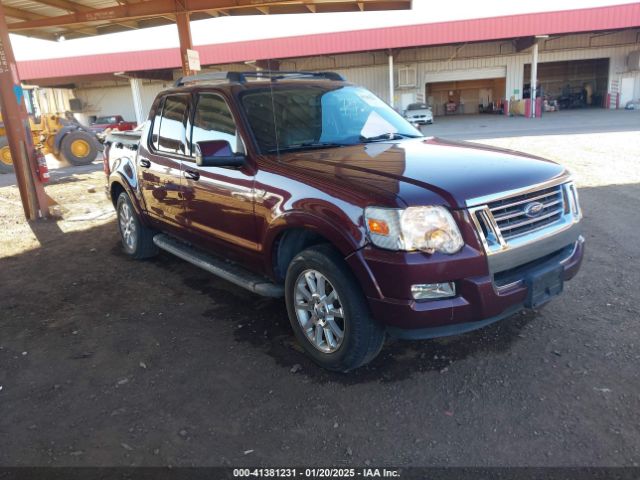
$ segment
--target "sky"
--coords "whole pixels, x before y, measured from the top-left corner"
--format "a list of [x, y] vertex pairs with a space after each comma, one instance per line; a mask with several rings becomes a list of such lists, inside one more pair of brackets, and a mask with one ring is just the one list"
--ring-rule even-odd
[[[199, 45], [318, 33], [427, 23], [465, 19], [593, 7], [638, 2], [635, 0], [538, 0], [534, 2], [521, 0], [449, 0], [445, 2], [436, 2], [432, 0], [413, 0], [412, 11], [363, 12], [351, 13], [223, 17], [193, 22], [191, 27], [194, 46]], [[11, 34], [11, 40], [17, 60], [30, 60], [88, 55], [96, 54], [178, 47], [177, 27], [173, 25], [57, 42], [47, 41]]]

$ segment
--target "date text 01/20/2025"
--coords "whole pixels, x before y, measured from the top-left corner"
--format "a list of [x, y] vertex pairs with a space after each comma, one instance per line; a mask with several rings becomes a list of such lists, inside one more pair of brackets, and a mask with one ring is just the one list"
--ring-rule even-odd
[[249, 469], [246, 468], [242, 469], [233, 469], [233, 478], [248, 478], [252, 477], [263, 478], [331, 478], [335, 479], [352, 478], [400, 478], [400, 473], [397, 469], [375, 468], [364, 468], [360, 469], [352, 468], [309, 468], [305, 469], [285, 468], [265, 468]]

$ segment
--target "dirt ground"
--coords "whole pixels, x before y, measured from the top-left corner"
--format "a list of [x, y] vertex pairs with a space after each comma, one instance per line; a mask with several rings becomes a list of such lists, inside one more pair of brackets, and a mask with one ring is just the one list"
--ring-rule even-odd
[[371, 365], [346, 375], [326, 373], [308, 361], [294, 341], [282, 302], [257, 297], [166, 254], [145, 262], [130, 261], [121, 251], [112, 208], [103, 195], [100, 168], [58, 170], [47, 191], [61, 206], [62, 220], [28, 224], [23, 221], [17, 190], [7, 178], [0, 180], [0, 289], [0, 465], [113, 466], [289, 465], [582, 466], [631, 466], [640, 464], [640, 270], [638, 266], [640, 255], [640, 114], [616, 131], [580, 133], [579, 123], [574, 131], [551, 135], [528, 130], [502, 138], [486, 129], [467, 131], [470, 139], [550, 157], [570, 167], [578, 178], [588, 251], [579, 277], [565, 285], [564, 294], [540, 311], [520, 314], [481, 331], [438, 341], [390, 342]]

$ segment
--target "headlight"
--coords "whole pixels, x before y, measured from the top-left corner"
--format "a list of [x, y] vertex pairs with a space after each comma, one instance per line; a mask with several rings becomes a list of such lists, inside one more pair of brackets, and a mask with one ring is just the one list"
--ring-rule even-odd
[[446, 208], [438, 206], [427, 206], [423, 207], [410, 207], [404, 210], [373, 207], [366, 207], [365, 212], [365, 223], [372, 242], [378, 247], [393, 250], [413, 251], [417, 250], [429, 253], [437, 251], [444, 253], [451, 254], [458, 252], [464, 244], [461, 234], [452, 216]]

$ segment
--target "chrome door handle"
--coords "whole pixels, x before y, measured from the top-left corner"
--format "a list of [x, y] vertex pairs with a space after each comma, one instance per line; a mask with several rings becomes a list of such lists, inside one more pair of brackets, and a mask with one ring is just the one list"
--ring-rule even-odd
[[140, 158], [138, 164], [139, 162], [140, 167], [144, 168], [148, 168], [152, 165], [151, 164], [150, 160], [144, 158]]

